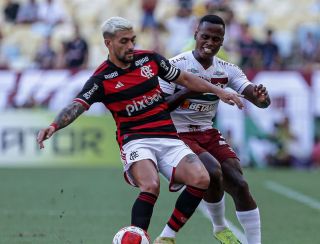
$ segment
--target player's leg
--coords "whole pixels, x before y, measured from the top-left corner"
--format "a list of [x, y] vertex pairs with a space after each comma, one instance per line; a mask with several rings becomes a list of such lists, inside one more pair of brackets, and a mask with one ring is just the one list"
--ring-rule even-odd
[[157, 169], [155, 165], [151, 160], [145, 159], [133, 163], [129, 170], [130, 175], [134, 181], [134, 183], [140, 188], [140, 193], [133, 205], [132, 209], [131, 218], [131, 225], [139, 227], [147, 231], [149, 226], [155, 203], [159, 194], [160, 188], [160, 182], [158, 173]]
[[255, 201], [250, 193], [248, 184], [245, 179], [242, 172], [239, 160], [236, 158], [227, 158], [221, 165], [223, 176], [224, 181], [225, 189], [232, 197], [234, 201], [236, 208], [236, 213], [239, 221], [244, 229], [248, 244], [261, 244], [261, 232], [260, 215], [259, 210]]
[[[186, 187], [181, 193], [176, 201], [175, 208], [168, 222], [164, 229], [160, 235], [160, 237], [167, 237], [174, 238], [176, 234], [183, 226], [192, 215], [198, 206], [203, 197], [205, 192], [209, 185], [209, 176], [205, 168], [202, 164], [198, 157], [194, 154], [189, 154], [184, 157], [180, 162], [176, 168], [173, 180], [176, 183], [180, 183], [186, 185]], [[166, 242], [159, 242], [159, 240], [154, 243], [168, 243]]]
[[234, 244], [241, 243], [237, 238], [232, 232], [229, 228], [227, 221], [225, 217], [225, 209], [224, 194], [222, 173], [220, 163], [208, 152], [205, 151], [199, 154], [200, 159], [205, 166], [210, 176], [210, 184], [208, 190], [207, 190], [203, 199], [203, 203], [211, 220], [213, 227], [213, 231], [215, 238], [221, 242], [219, 243], [228, 244], [226, 243]]

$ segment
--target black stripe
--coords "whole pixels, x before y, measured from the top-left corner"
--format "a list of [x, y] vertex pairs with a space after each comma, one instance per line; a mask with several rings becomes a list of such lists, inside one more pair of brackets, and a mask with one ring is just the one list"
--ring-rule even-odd
[[143, 118], [137, 121], [129, 122], [122, 122], [120, 126], [121, 130], [123, 128], [126, 128], [138, 126], [144, 124], [161, 120], [167, 120], [171, 118], [169, 113], [158, 113], [144, 118]]
[[173, 215], [172, 214], [171, 219], [173, 219], [176, 223], [177, 224], [180, 226], [182, 226], [184, 223], [179, 220]]
[[176, 135], [161, 135], [154, 133], [156, 134], [137, 134], [131, 135], [126, 138], [123, 140], [123, 144], [125, 144], [129, 142], [130, 141], [138, 139], [151, 138], [161, 138], [174, 139], [178, 139], [180, 138]]
[[[150, 79], [143, 82], [132, 87], [117, 93], [107, 95], [104, 101], [105, 104], [108, 104], [125, 100], [133, 99], [150, 91], [157, 87], [159, 83], [158, 80], [157, 76], [155, 76]], [[126, 78], [125, 76], [124, 79]]]
[[171, 125], [167, 125], [155, 127], [149, 128], [140, 128], [138, 131], [129, 129], [125, 130], [120, 130], [120, 134], [121, 136], [127, 134], [139, 133], [148, 132], [154, 132], [156, 134], [158, 132], [176, 132], [176, 129], [172, 123]]

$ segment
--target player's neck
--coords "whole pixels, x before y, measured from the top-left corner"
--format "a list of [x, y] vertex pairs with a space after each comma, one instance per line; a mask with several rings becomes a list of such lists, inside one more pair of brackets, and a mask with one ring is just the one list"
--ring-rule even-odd
[[201, 65], [204, 69], [208, 69], [211, 65], [212, 67], [213, 62], [213, 58], [211, 59], [203, 59], [196, 50], [193, 50], [192, 53], [194, 57]]
[[115, 58], [111, 56], [109, 56], [109, 60], [116, 66], [119, 68], [124, 69], [126, 69], [130, 67], [131, 63], [126, 63], [122, 62], [116, 58]]

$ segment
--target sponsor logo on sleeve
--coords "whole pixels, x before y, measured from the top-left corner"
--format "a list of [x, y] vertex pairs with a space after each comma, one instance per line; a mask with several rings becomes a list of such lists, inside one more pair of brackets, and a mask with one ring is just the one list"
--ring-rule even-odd
[[87, 90], [87, 92], [83, 94], [83, 97], [88, 100], [89, 100], [92, 95], [93, 95], [96, 90], [98, 90], [99, 87], [98, 86], [95, 82], [93, 86], [88, 92]]
[[160, 68], [161, 66], [165, 71], [169, 71], [169, 68], [164, 60], [161, 60], [160, 64]]

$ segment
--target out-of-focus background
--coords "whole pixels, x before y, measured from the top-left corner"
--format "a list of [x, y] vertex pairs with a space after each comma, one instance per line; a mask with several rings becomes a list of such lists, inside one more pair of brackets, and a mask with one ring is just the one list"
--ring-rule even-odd
[[[319, 186], [320, 146], [320, 0], [312, 0], [144, 0], [0, 0], [0, 194], [0, 227], [6, 234], [0, 236], [0, 243], [110, 243], [113, 235], [119, 228], [130, 223], [130, 209], [136, 193], [123, 182], [118, 147], [115, 140], [115, 126], [111, 116], [102, 105], [95, 105], [74, 123], [54, 136], [40, 152], [34, 139], [39, 129], [51, 123], [56, 113], [71, 101], [94, 70], [108, 56], [99, 27], [103, 21], [112, 16], [121, 16], [133, 21], [137, 35], [137, 48], [154, 50], [168, 58], [194, 47], [193, 33], [201, 16], [211, 13], [221, 16], [226, 22], [225, 43], [218, 56], [240, 66], [252, 82], [264, 84], [268, 89], [272, 102], [271, 107], [261, 110], [247, 103], [243, 111], [221, 103], [214, 123], [221, 131], [239, 156], [249, 182], [259, 204], [262, 217], [264, 243], [319, 243], [320, 235], [312, 230], [319, 225], [320, 196], [317, 190]], [[198, 213], [182, 232], [180, 243], [212, 243], [210, 223]], [[167, 193], [166, 182], [162, 182], [162, 192], [150, 231], [153, 238], [160, 232], [168, 217], [176, 195]], [[232, 201], [228, 200], [228, 217], [239, 235], [243, 235], [235, 219]], [[279, 231], [285, 225], [288, 230]]]

